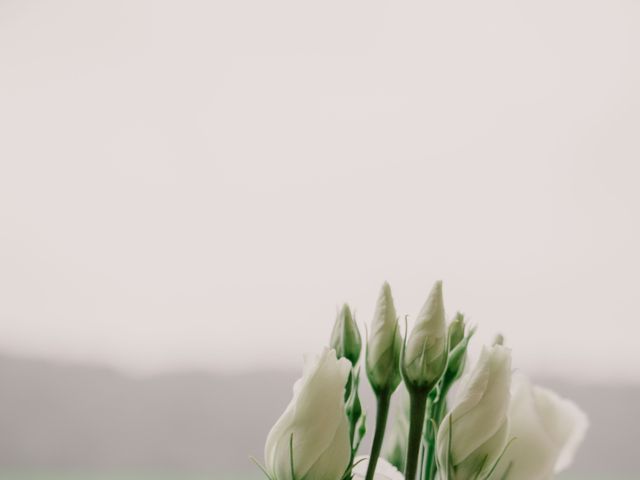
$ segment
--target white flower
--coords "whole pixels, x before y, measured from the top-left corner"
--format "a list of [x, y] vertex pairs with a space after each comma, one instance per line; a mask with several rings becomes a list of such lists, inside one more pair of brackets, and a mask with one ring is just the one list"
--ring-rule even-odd
[[509, 406], [511, 374], [511, 355], [507, 348], [500, 346], [484, 347], [480, 357], [473, 370], [461, 385], [455, 405], [442, 422], [437, 436], [437, 452], [440, 468], [449, 470], [448, 480], [466, 480], [485, 477], [500, 456], [506, 446], [508, 429], [507, 415]]
[[347, 359], [337, 359], [334, 350], [325, 349], [318, 358], [306, 358], [302, 378], [295, 383], [293, 398], [283, 414], [269, 432], [265, 447], [265, 462], [267, 472], [273, 480], [293, 480], [291, 469], [291, 451], [295, 480], [340, 480], [348, 467], [351, 454], [348, 419], [345, 412], [344, 397], [344, 389], [351, 366]]
[[[404, 480], [403, 475], [394, 467], [385, 460], [381, 458], [377, 461], [374, 480]], [[353, 480], [365, 480], [366, 472], [368, 467], [369, 457], [365, 456], [357, 457], [354, 462], [353, 475]]]
[[440, 378], [446, 365], [447, 357], [447, 330], [442, 292], [442, 282], [438, 281], [434, 285], [425, 303], [417, 317], [415, 325], [408, 338], [403, 360], [403, 374], [407, 386], [431, 389]]
[[387, 391], [394, 392], [401, 380], [399, 365], [399, 360], [402, 342], [398, 326], [398, 322], [389, 284], [385, 282], [382, 287], [377, 301], [374, 315], [371, 325], [371, 329], [367, 344], [366, 359], [366, 372], [374, 392]]
[[572, 402], [546, 389], [532, 385], [524, 375], [518, 374], [513, 377], [513, 395], [509, 412], [509, 439], [513, 439], [490, 479], [498, 480], [508, 473], [507, 480], [547, 480], [570, 465], [577, 450], [584, 438], [588, 425], [588, 419], [582, 410]]

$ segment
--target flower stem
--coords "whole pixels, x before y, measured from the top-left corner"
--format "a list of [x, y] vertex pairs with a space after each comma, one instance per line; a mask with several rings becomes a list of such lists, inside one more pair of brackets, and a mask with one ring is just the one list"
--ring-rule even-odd
[[415, 480], [418, 464], [422, 434], [426, 409], [426, 403], [428, 391], [424, 390], [417, 390], [410, 393], [410, 422], [405, 469], [405, 480]]
[[[435, 475], [435, 430], [431, 423], [426, 427], [429, 431], [428, 436], [428, 441], [426, 451], [426, 457], [424, 466], [425, 478], [427, 480], [432, 480]], [[440, 403], [434, 403], [429, 406], [430, 410], [429, 416], [438, 424], [438, 416], [437, 412], [439, 408]]]
[[443, 383], [441, 392], [438, 396], [438, 399], [429, 405], [429, 415], [433, 421], [434, 425], [430, 422], [428, 427], [431, 431], [429, 433], [430, 438], [426, 454], [425, 467], [425, 480], [432, 480], [435, 478], [436, 468], [435, 455], [436, 451], [435, 440], [435, 436], [439, 427], [446, 410], [446, 398], [449, 387], [446, 383]]
[[380, 453], [383, 441], [387, 420], [390, 405], [391, 393], [387, 391], [382, 391], [376, 395], [377, 403], [376, 420], [375, 429], [370, 457], [369, 460], [365, 480], [373, 480], [374, 478], [376, 466]]

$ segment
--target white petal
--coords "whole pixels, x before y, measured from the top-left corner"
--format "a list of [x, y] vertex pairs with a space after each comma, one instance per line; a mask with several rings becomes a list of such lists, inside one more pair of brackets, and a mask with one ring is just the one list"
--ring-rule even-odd
[[511, 442], [492, 478], [494, 480], [501, 478], [508, 469], [509, 472], [508, 479], [513, 480], [540, 480], [547, 477], [553, 469], [554, 448], [541, 425], [535, 405], [531, 386], [527, 379], [519, 375], [514, 375], [513, 384], [514, 384], [509, 416], [510, 424], [509, 438]]
[[524, 375], [516, 374], [513, 379], [513, 392], [509, 415], [510, 421], [509, 439], [513, 439], [491, 480], [500, 479], [506, 470], [509, 469], [509, 480], [546, 480], [553, 477], [554, 473], [566, 468], [571, 462], [575, 453], [585, 434], [588, 422], [583, 412], [574, 404], [545, 389], [534, 387]]
[[[326, 349], [319, 357], [306, 359], [303, 377], [297, 381], [294, 387], [294, 396], [284, 413], [271, 430], [267, 438], [265, 449], [265, 462], [268, 472], [277, 480], [287, 480], [291, 478], [291, 452], [293, 452], [294, 469], [297, 477], [302, 479], [313, 468], [313, 474], [305, 478], [319, 478], [323, 480], [339, 480], [346, 469], [351, 455], [348, 424], [344, 404], [344, 388], [350, 368], [349, 362], [345, 359], [337, 360], [335, 351]], [[326, 460], [326, 451], [330, 451], [331, 460], [330, 464]]]
[[271, 429], [267, 437], [264, 456], [265, 460], [265, 464], [269, 472], [272, 473], [276, 471], [277, 455], [281, 447], [279, 445], [285, 434], [290, 428], [293, 423], [294, 411], [295, 406], [293, 402], [291, 402], [283, 414], [274, 425]]
[[557, 473], [570, 466], [580, 445], [584, 440], [589, 423], [586, 415], [574, 402], [560, 397], [556, 393], [541, 387], [533, 387], [539, 414], [548, 432], [558, 449], [558, 457], [553, 471]]
[[443, 420], [438, 432], [436, 445], [439, 464], [453, 466], [453, 474], [448, 480], [466, 480], [474, 478], [483, 478], [502, 453], [506, 444], [508, 431], [508, 422], [507, 418], [510, 395], [511, 369], [511, 359], [510, 350], [501, 346], [495, 346], [488, 348], [484, 348], [477, 363], [458, 392], [458, 398], [450, 412]]
[[[376, 464], [376, 471], [374, 476], [374, 480], [404, 480], [403, 475], [394, 467], [381, 457]], [[369, 460], [369, 456], [362, 456], [356, 458], [354, 462], [355, 466], [353, 470], [353, 480], [364, 480], [368, 466]]]
[[344, 452], [351, 452], [351, 446], [349, 436], [349, 423], [346, 416], [343, 416], [332, 440], [329, 445], [309, 469], [304, 476], [305, 480], [341, 479], [347, 468], [350, 456], [344, 456]]
[[467, 380], [458, 393], [458, 398], [453, 408], [443, 421], [438, 434], [438, 448], [441, 459], [446, 455], [445, 451], [448, 447], [449, 428], [451, 424], [452, 431], [451, 435], [452, 439], [451, 443], [452, 461], [457, 464], [461, 463], [476, 451], [483, 444], [493, 439], [497, 432], [502, 429], [507, 417], [511, 374], [511, 361], [510, 352], [507, 348], [499, 346], [484, 348], [476, 365]]
[[[331, 447], [336, 445], [346, 451], [350, 450], [348, 438], [348, 427], [345, 432], [338, 432], [347, 421], [343, 400], [344, 388], [350, 368], [349, 362], [345, 359], [336, 360], [335, 351], [331, 350], [323, 353], [310, 379], [300, 391], [296, 401], [294, 423], [292, 427], [293, 439], [293, 449], [296, 473], [302, 478], [323, 453]], [[344, 458], [334, 458], [334, 463], [341, 467], [347, 468], [344, 464]], [[346, 450], [344, 446], [345, 438], [347, 443]]]

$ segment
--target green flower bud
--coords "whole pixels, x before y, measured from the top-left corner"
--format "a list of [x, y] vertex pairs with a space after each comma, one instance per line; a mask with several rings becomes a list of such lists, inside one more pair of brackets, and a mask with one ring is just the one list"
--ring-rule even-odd
[[363, 412], [359, 396], [356, 389], [351, 395], [347, 402], [346, 407], [346, 413], [352, 424], [355, 424], [362, 414]]
[[360, 356], [362, 343], [359, 330], [348, 305], [344, 304], [338, 314], [331, 334], [330, 347], [335, 349], [338, 358], [347, 358], [354, 366], [358, 361]]
[[505, 341], [504, 336], [501, 334], [497, 334], [494, 339], [492, 345], [496, 345], [503, 346]]
[[409, 391], [416, 390], [423, 390], [430, 391], [440, 379], [446, 367], [448, 353], [447, 344], [447, 332], [442, 291], [442, 283], [438, 280], [432, 289], [427, 300], [417, 317], [415, 325], [408, 338], [405, 348], [402, 361], [402, 372], [405, 383]]
[[449, 325], [448, 330], [448, 336], [449, 350], [450, 352], [461, 342], [464, 337], [465, 333], [465, 328], [464, 315], [461, 313], [459, 311]]
[[448, 388], [452, 383], [459, 379], [464, 369], [466, 358], [466, 354], [469, 341], [474, 332], [473, 328], [469, 334], [465, 336], [465, 327], [464, 316], [458, 312], [450, 324], [448, 330], [449, 348], [448, 361], [444, 378]]
[[459, 379], [462, 374], [463, 373], [466, 361], [468, 344], [473, 332], [463, 338], [449, 353], [448, 361], [445, 376], [444, 382], [449, 386]]
[[369, 336], [367, 343], [366, 362], [366, 371], [371, 385], [375, 393], [385, 391], [394, 392], [401, 380], [399, 365], [399, 361], [402, 344], [395, 308], [389, 284], [385, 282], [382, 287], [378, 298]]

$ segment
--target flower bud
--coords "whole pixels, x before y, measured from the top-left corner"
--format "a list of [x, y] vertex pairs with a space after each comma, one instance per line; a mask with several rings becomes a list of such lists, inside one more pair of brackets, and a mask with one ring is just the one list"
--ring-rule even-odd
[[410, 391], [417, 389], [430, 391], [435, 385], [443, 374], [447, 360], [447, 332], [445, 320], [444, 304], [442, 294], [442, 283], [437, 281], [431, 291], [428, 298], [417, 317], [415, 325], [408, 338], [402, 361], [402, 372], [405, 383]]
[[351, 449], [349, 434], [349, 422], [346, 415], [343, 397], [345, 385], [351, 367], [347, 359], [337, 359], [334, 350], [325, 349], [319, 357], [312, 359], [306, 359], [302, 378], [295, 383], [293, 398], [283, 414], [269, 432], [265, 446], [265, 461], [266, 471], [272, 480], [341, 480], [350, 463]]
[[449, 387], [462, 376], [465, 366], [467, 354], [467, 349], [470, 338], [468, 335], [449, 353], [449, 356], [446, 371], [444, 376], [447, 387]]
[[469, 341], [474, 332], [474, 329], [465, 336], [465, 326], [464, 317], [461, 313], [457, 313], [455, 318], [450, 324], [448, 330], [449, 348], [448, 360], [444, 380], [447, 389], [461, 376], [464, 370], [467, 354], [467, 349]]
[[385, 282], [382, 287], [378, 298], [369, 336], [367, 343], [366, 362], [367, 375], [374, 392], [379, 393], [383, 391], [393, 392], [400, 383], [399, 359], [401, 350], [402, 342], [399, 330], [398, 322], [389, 284]]
[[459, 311], [449, 325], [448, 330], [448, 340], [449, 348], [450, 353], [463, 339], [465, 334], [465, 328], [464, 315], [461, 313]]
[[346, 412], [349, 419], [350, 419], [351, 425], [355, 425], [361, 416], [363, 412], [358, 392], [357, 383], [355, 386], [346, 402]]
[[470, 480], [486, 477], [496, 463], [506, 446], [508, 431], [508, 422], [507, 418], [510, 396], [509, 392], [511, 377], [511, 356], [509, 350], [499, 345], [483, 349], [477, 364], [461, 388], [453, 408], [441, 423], [436, 442], [439, 465], [447, 472], [444, 478], [451, 480]]
[[359, 359], [361, 351], [361, 338], [359, 330], [348, 305], [344, 304], [337, 315], [331, 335], [330, 344], [331, 348], [335, 349], [338, 358], [346, 358], [355, 366]]
[[366, 431], [365, 419], [366, 415], [362, 408], [359, 395], [359, 390], [360, 368], [352, 370], [345, 390], [345, 395], [346, 411], [350, 426], [350, 439], [354, 455]]

